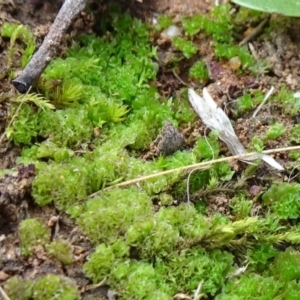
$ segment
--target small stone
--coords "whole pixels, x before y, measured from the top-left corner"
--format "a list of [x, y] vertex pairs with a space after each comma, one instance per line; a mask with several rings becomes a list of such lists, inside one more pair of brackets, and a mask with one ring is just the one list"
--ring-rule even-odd
[[173, 124], [166, 120], [165, 123], [164, 127], [162, 130], [162, 137], [159, 143], [158, 144], [158, 154], [169, 155], [170, 155], [179, 150], [184, 146], [185, 142], [183, 137], [181, 133], [175, 128]]
[[229, 61], [229, 65], [232, 71], [238, 71], [236, 70], [240, 69], [241, 65], [242, 65], [241, 61], [239, 57], [235, 56], [236, 57], [232, 57]]

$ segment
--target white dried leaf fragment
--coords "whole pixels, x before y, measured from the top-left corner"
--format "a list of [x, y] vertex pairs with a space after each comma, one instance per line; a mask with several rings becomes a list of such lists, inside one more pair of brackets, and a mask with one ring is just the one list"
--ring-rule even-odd
[[[232, 155], [236, 155], [245, 154], [246, 150], [240, 141], [235, 133], [230, 120], [222, 109], [218, 107], [216, 103], [212, 98], [206, 88], [203, 89], [203, 97], [199, 96], [191, 87], [188, 91], [189, 100], [196, 113], [197, 113], [207, 127], [208, 126], [211, 130], [217, 130], [219, 133], [219, 137], [227, 146], [232, 154]], [[285, 169], [270, 156], [258, 153], [252, 156], [241, 160], [248, 162], [259, 158], [262, 159], [271, 166], [276, 169], [281, 170]]]

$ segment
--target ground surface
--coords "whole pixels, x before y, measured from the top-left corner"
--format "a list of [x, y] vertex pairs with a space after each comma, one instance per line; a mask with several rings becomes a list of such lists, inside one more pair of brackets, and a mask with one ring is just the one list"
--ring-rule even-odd
[[[6, 138], [3, 134], [8, 125], [9, 115], [9, 96], [16, 93], [6, 75], [0, 82], [0, 169], [13, 169], [14, 173], [5, 175], [0, 180], [0, 283], [5, 283], [10, 277], [18, 275], [24, 278], [33, 279], [48, 273], [61, 274], [74, 279], [84, 299], [115, 299], [108, 286], [95, 287], [86, 277], [82, 269], [87, 257], [94, 249], [91, 242], [68, 216], [53, 206], [40, 207], [35, 204], [31, 196], [31, 185], [35, 175], [34, 165], [25, 166], [17, 166], [16, 161], [22, 149]], [[300, 44], [299, 33], [300, 21], [295, 19], [281, 31], [279, 27], [274, 27], [273, 32], [261, 36], [262, 32], [252, 39], [254, 49], [252, 53], [259, 59], [265, 59], [270, 63], [266, 73], [263, 69], [255, 76], [249, 73], [239, 73], [234, 65], [228, 60], [217, 59], [213, 54], [213, 41], [205, 35], [200, 35], [193, 41], [198, 47], [197, 57], [201, 57], [207, 66], [209, 77], [205, 83], [194, 82], [202, 87], [206, 85], [212, 96], [221, 107], [226, 107], [228, 116], [234, 121], [234, 127], [238, 137], [247, 149], [254, 147], [252, 141], [254, 134], [258, 140], [263, 139], [268, 128], [274, 121], [283, 124], [285, 128], [291, 128], [300, 121], [296, 112], [293, 116], [282, 113], [282, 106], [266, 104], [256, 118], [251, 117], [252, 110], [239, 115], [234, 100], [246, 93], [254, 95], [259, 91], [259, 97], [265, 95], [273, 85], [276, 95], [284, 83], [287, 90], [297, 92], [300, 88]], [[70, 242], [75, 260], [71, 265], [66, 266], [49, 257], [41, 246], [34, 247], [29, 258], [24, 258], [20, 253], [17, 230], [19, 222], [29, 217], [41, 219], [51, 230], [53, 236], [59, 234], [60, 238]], [[0, 26], [5, 22], [15, 22], [28, 25], [32, 30], [39, 44], [40, 44], [56, 14], [60, 5], [59, 1], [35, 3], [21, 3], [13, 1], [0, 2]], [[153, 43], [157, 45], [160, 69], [157, 81], [153, 83], [162, 95], [167, 98], [176, 96], [182, 88], [193, 83], [188, 75], [188, 70], [194, 62], [184, 58], [175, 71], [168, 64], [168, 55], [172, 56], [174, 49], [164, 36], [152, 36]], [[196, 12], [208, 13], [214, 4], [209, 1], [154, 1], [148, 0], [143, 3], [132, 3], [130, 7], [132, 14], [151, 22], [154, 13], [170, 14], [175, 22], [183, 15], [188, 16]], [[288, 177], [297, 177], [298, 165], [288, 160], [288, 153], [280, 153], [275, 156], [277, 161], [286, 167], [287, 171], [279, 174], [265, 166], [258, 170], [254, 179], [249, 181], [244, 187], [255, 198], [261, 191], [259, 186], [268, 186], [273, 175], [280, 181], [286, 181]], [[230, 219], [235, 219], [229, 207], [232, 196], [232, 186], [217, 189], [206, 197], [204, 190], [193, 194], [192, 199], [207, 197], [208, 206], [206, 212], [208, 216], [216, 212], [226, 215]], [[58, 56], [65, 57], [65, 50], [68, 45], [68, 37], [75, 37], [82, 32], [92, 33], [97, 20], [105, 10], [105, 5], [94, 5], [94, 12], [88, 12], [78, 17], [68, 32], [63, 42]], [[205, 127], [201, 121], [180, 128], [188, 147], [194, 144], [197, 136], [205, 134]], [[291, 145], [288, 129], [280, 138], [268, 140], [264, 145], [267, 149], [287, 146]], [[4, 72], [9, 39], [1, 38], [0, 43], [0, 73]], [[150, 159], [156, 155], [157, 147], [162, 149], [162, 142], [157, 142], [140, 154], [144, 159]], [[242, 41], [244, 32], [259, 24], [252, 24], [250, 20], [241, 24], [241, 30], [237, 40]], [[233, 167], [239, 175], [245, 168], [244, 163], [236, 163]], [[224, 144], [221, 153], [226, 156], [231, 155]], [[253, 208], [252, 215], [261, 209], [258, 202]], [[183, 295], [181, 299], [190, 299]], [[19, 63], [16, 59], [14, 68]], [[160, 149], [161, 153], [169, 151]], [[231, 13], [235, 14], [234, 8]]]

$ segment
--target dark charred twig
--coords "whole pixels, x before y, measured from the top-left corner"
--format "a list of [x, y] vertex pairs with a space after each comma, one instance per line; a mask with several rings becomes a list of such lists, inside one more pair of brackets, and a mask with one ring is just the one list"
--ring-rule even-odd
[[266, 23], [267, 23], [268, 19], [267, 18], [265, 19], [255, 28], [254, 28], [252, 32], [239, 43], [239, 46], [242, 46], [246, 44], [257, 35], [258, 35], [263, 28]]
[[21, 74], [21, 75], [12, 81], [13, 84], [20, 93], [26, 93], [32, 84], [36, 81], [55, 54], [57, 47], [59, 46], [62, 39], [63, 35], [73, 20], [85, 7], [87, 0], [65, 0], [65, 1], [54, 21], [50, 29], [41, 46], [33, 56], [32, 58]]

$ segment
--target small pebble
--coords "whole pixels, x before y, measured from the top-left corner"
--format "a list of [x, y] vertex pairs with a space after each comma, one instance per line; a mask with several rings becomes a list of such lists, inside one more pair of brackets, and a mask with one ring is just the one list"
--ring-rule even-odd
[[229, 65], [232, 71], [238, 71], [236, 70], [240, 69], [241, 65], [242, 65], [241, 61], [239, 57], [235, 56], [236, 57], [232, 57], [229, 61]]

